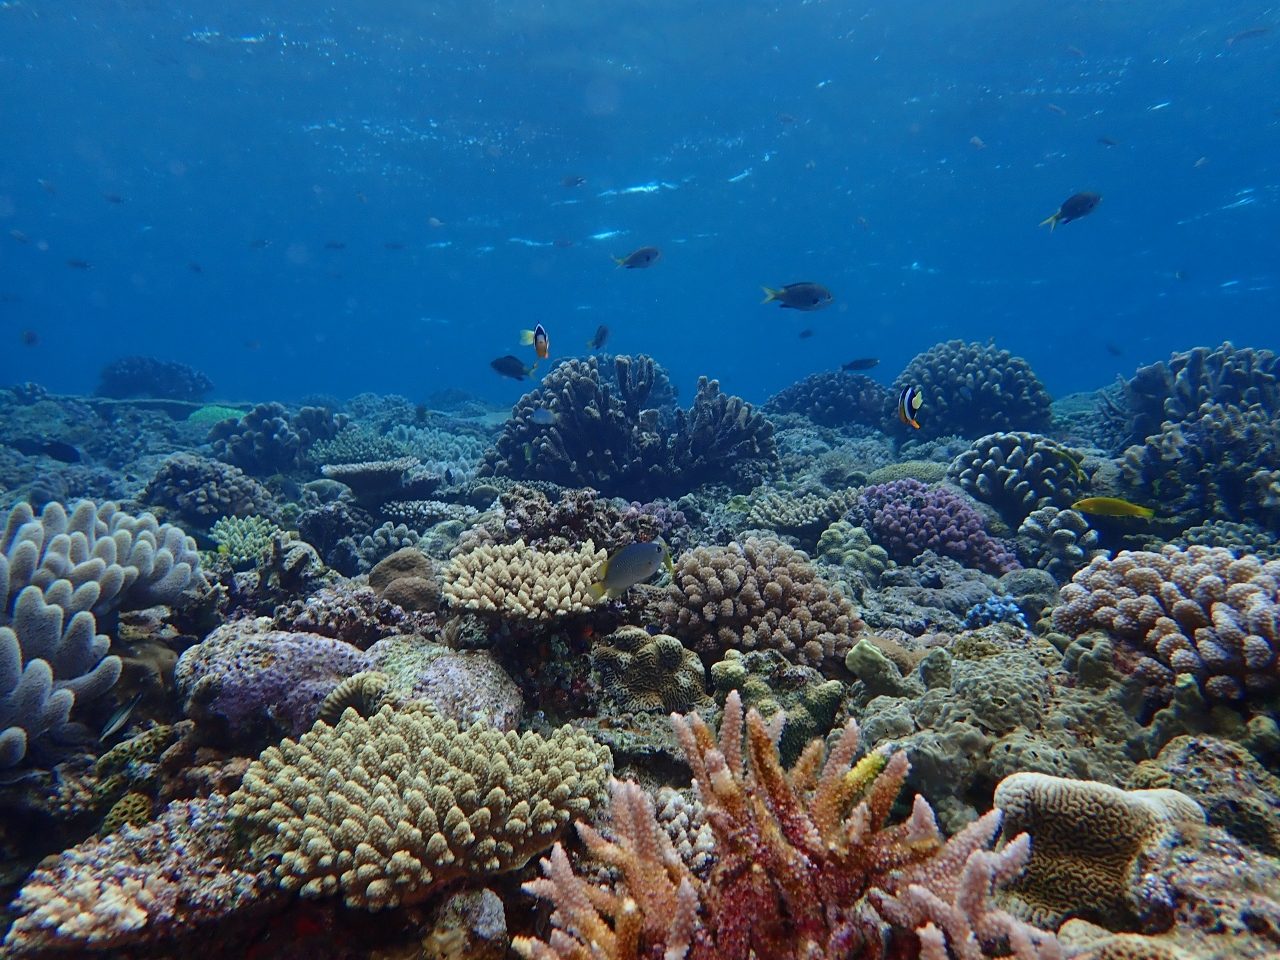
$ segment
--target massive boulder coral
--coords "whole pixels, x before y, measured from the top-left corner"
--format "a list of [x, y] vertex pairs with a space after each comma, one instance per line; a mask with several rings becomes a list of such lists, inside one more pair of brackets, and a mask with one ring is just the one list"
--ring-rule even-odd
[[1254, 701], [1260, 704], [1280, 687], [1280, 559], [1265, 562], [1250, 556], [1238, 558], [1226, 549], [1193, 546], [1183, 550], [1167, 545], [1161, 552], [1123, 551], [1113, 559], [1097, 557], [1062, 589], [1062, 602], [1053, 613], [1054, 629], [1075, 636], [1100, 626], [1114, 636], [1122, 666], [1143, 682], [1150, 698], [1161, 703], [1171, 700], [1177, 676], [1191, 675], [1209, 701]]
[[555, 552], [533, 550], [520, 539], [511, 544], [485, 545], [457, 555], [444, 568], [443, 598], [452, 607], [536, 621], [547, 620], [590, 610], [597, 603], [590, 590], [607, 555], [589, 540], [573, 551]]
[[1018, 528], [1016, 542], [1019, 556], [1026, 565], [1047, 571], [1060, 583], [1064, 583], [1091, 560], [1104, 552], [1100, 547], [1099, 532], [1091, 528], [1086, 517], [1078, 511], [1047, 506], [1031, 512]]
[[862, 624], [853, 605], [831, 584], [822, 578], [804, 553], [773, 539], [748, 538], [740, 544], [697, 548], [677, 558], [673, 580], [659, 606], [665, 629], [700, 654], [706, 662], [714, 662], [727, 649], [775, 649], [797, 663], [839, 670]]
[[608, 494], [640, 499], [683, 493], [701, 483], [715, 480], [744, 489], [756, 484], [777, 467], [772, 424], [748, 403], [721, 393], [717, 382], [701, 378], [692, 409], [671, 411], [660, 407], [654, 393], [666, 377], [650, 357], [615, 357], [612, 381], [594, 358], [565, 361], [548, 374], [540, 386], [521, 398], [481, 469], [480, 474], [547, 480], [570, 486], [590, 486]]
[[907, 564], [927, 549], [997, 575], [1019, 567], [1019, 562], [1010, 547], [987, 533], [981, 514], [958, 492], [943, 485], [929, 486], [917, 480], [907, 478], [864, 488], [846, 518], [855, 525], [864, 527], [895, 561]]
[[1082, 455], [1043, 435], [1024, 432], [991, 433], [974, 441], [970, 448], [953, 461], [948, 472], [949, 477], [974, 498], [994, 507], [1006, 522], [1015, 527], [1036, 509], [1048, 506], [1066, 507], [1079, 498], [1086, 480], [1080, 462]]
[[894, 395], [909, 386], [919, 388], [925, 401], [919, 419], [921, 429], [913, 432], [913, 439], [929, 439], [951, 434], [974, 438], [995, 431], [1025, 430], [1044, 431], [1050, 426], [1050, 397], [1025, 360], [990, 344], [970, 343], [955, 340], [938, 344], [912, 359], [893, 384]]
[[591, 657], [593, 670], [608, 701], [620, 712], [648, 711], [685, 712], [707, 701], [705, 668], [696, 653], [685, 648], [677, 638], [665, 634], [651, 635], [644, 629], [625, 625], [593, 646]]
[[238, 420], [229, 419], [214, 425], [209, 434], [209, 440], [217, 458], [240, 468], [251, 475], [262, 476], [292, 472], [304, 466], [310, 446], [320, 439], [332, 439], [347, 422], [346, 416], [322, 407], [304, 407], [292, 414], [282, 403], [260, 403]]
[[804, 416], [814, 423], [829, 427], [842, 427], [853, 424], [881, 427], [890, 421], [893, 412], [889, 391], [871, 377], [845, 371], [814, 373], [786, 388], [768, 400], [764, 408], [767, 414], [797, 413]]
[[105, 365], [100, 372], [100, 384], [95, 392], [97, 396], [119, 399], [132, 398], [160, 399], [197, 402], [213, 389], [213, 383], [202, 373], [183, 363], [136, 355], [118, 358]]
[[167, 509], [170, 516], [203, 530], [220, 517], [257, 515], [278, 520], [280, 508], [267, 488], [235, 466], [187, 452], [178, 452], [166, 459], [138, 498], [145, 505]]
[[427, 705], [409, 704], [397, 710], [388, 705], [368, 719], [349, 709], [333, 727], [321, 722], [298, 740], [267, 749], [250, 767], [239, 790], [231, 796], [233, 818], [257, 837], [254, 850], [274, 863], [274, 874], [284, 888], [314, 897], [341, 893], [350, 906], [375, 910], [421, 900], [450, 881], [517, 870], [536, 854], [547, 849], [571, 819], [582, 817], [602, 800], [611, 765], [608, 750], [566, 726], [545, 738], [535, 734], [502, 733], [479, 723], [463, 730]]
[[575, 872], [560, 844], [541, 863], [544, 877], [527, 883], [524, 889], [553, 903], [550, 939], [516, 938], [513, 948], [528, 960], [664, 957], [674, 960], [799, 960], [803, 958], [899, 955], [895, 944], [929, 958], [1004, 956], [1010, 946], [1025, 960], [1062, 956], [1054, 934], [1024, 924], [988, 901], [993, 890], [1019, 874], [1030, 853], [1025, 835], [1013, 839], [998, 853], [986, 850], [999, 827], [999, 813], [991, 813], [945, 842], [925, 801], [917, 796], [907, 822], [890, 826], [888, 820], [909, 768], [904, 754], [871, 753], [854, 765], [858, 742], [857, 724], [850, 722], [827, 752], [821, 740], [811, 742], [791, 770], [785, 772], [764, 721], [753, 709], [745, 716], [735, 692], [727, 700], [718, 740], [699, 716], [672, 716], [714, 839], [715, 862], [705, 880], [686, 866], [655, 816], [653, 802], [635, 782], [612, 784], [609, 837], [582, 823], [577, 829], [590, 854], [612, 870], [606, 887], [590, 886]]

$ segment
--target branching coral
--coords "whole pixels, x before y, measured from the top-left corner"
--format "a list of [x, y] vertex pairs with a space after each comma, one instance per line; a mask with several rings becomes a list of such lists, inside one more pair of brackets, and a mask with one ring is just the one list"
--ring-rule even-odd
[[374, 910], [421, 900], [451, 880], [516, 870], [550, 845], [571, 819], [582, 816], [601, 800], [611, 765], [608, 750], [564, 726], [546, 739], [533, 733], [504, 733], [480, 723], [463, 730], [428, 706], [409, 704], [397, 710], [387, 705], [367, 720], [349, 709], [333, 727], [321, 722], [298, 740], [267, 749], [250, 767], [239, 790], [231, 798], [231, 815], [258, 836], [257, 851], [274, 862], [274, 872], [283, 887], [312, 897], [342, 893], [348, 905]]
[[1195, 546], [1182, 550], [1167, 545], [1160, 553], [1123, 551], [1113, 559], [1097, 557], [1062, 589], [1062, 604], [1053, 611], [1054, 628], [1073, 636], [1100, 626], [1113, 634], [1123, 666], [1143, 681], [1152, 699], [1165, 703], [1172, 697], [1175, 679], [1180, 673], [1193, 676], [1207, 698], [1220, 701], [1262, 700], [1280, 686], [1280, 560], [1265, 562], [1250, 556], [1238, 558], [1226, 549]]
[[659, 604], [667, 631], [682, 639], [708, 661], [714, 661], [726, 649], [776, 649], [795, 662], [838, 670], [862, 623], [851, 603], [821, 576], [805, 554], [775, 540], [749, 538], [741, 544], [733, 543], [726, 547], [701, 547], [680, 556], [666, 597]]
[[615, 870], [618, 877], [608, 888], [590, 887], [576, 874], [559, 844], [541, 864], [545, 877], [526, 884], [527, 890], [554, 903], [550, 941], [519, 938], [512, 945], [528, 960], [633, 960], [660, 956], [672, 960], [823, 960], [857, 956], [871, 960], [918, 951], [922, 957], [970, 959], [1007, 954], [1026, 959], [1061, 957], [1055, 936], [1026, 925], [987, 903], [992, 888], [1017, 876], [1030, 854], [1025, 835], [995, 854], [986, 850], [999, 826], [999, 813], [991, 813], [946, 842], [939, 833], [927, 802], [917, 796], [908, 822], [889, 826], [889, 815], [908, 771], [905, 755], [870, 754], [855, 765], [857, 726], [850, 722], [827, 755], [821, 740], [812, 741], [790, 772], [783, 770], [766, 724], [754, 710], [744, 716], [737, 694], [729, 695], [718, 741], [700, 717], [672, 717], [715, 840], [716, 861], [705, 882], [689, 870], [656, 820], [651, 800], [636, 783], [613, 783], [609, 837], [582, 823], [577, 829], [591, 854]]
[[749, 495], [750, 503], [747, 520], [751, 528], [771, 530], [779, 534], [796, 537], [806, 549], [816, 546], [818, 537], [829, 525], [837, 520], [857, 502], [856, 490], [843, 490], [828, 494], [783, 492], [763, 487], [755, 490]]
[[607, 557], [589, 541], [574, 551], [557, 553], [534, 550], [518, 539], [514, 544], [482, 546], [454, 557], [444, 569], [444, 597], [450, 606], [532, 620], [547, 620], [592, 609], [596, 602], [590, 591], [600, 565]]
[[994, 346], [955, 340], [938, 344], [913, 358], [895, 381], [892, 389], [895, 394], [911, 385], [922, 391], [925, 405], [920, 417], [921, 431], [912, 431], [915, 439], [929, 439], [949, 434], [976, 437], [998, 430], [1045, 430], [1050, 425], [1050, 397], [1026, 361]]

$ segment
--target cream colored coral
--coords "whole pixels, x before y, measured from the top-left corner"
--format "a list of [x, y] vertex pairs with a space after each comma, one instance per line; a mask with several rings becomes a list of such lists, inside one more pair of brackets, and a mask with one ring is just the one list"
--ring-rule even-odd
[[547, 738], [532, 734], [503, 733], [479, 724], [463, 730], [426, 704], [409, 704], [397, 710], [388, 705], [367, 719], [348, 709], [334, 727], [321, 722], [300, 738], [268, 749], [251, 765], [232, 801], [232, 816], [259, 832], [258, 853], [278, 859], [274, 872], [283, 887], [312, 897], [342, 893], [349, 905], [378, 909], [418, 900], [449, 880], [513, 871], [550, 846], [568, 822], [602, 800], [612, 764], [609, 751], [582, 732], [563, 727]]
[[444, 595], [451, 606], [533, 620], [545, 620], [590, 610], [596, 603], [589, 588], [598, 578], [600, 568], [607, 556], [605, 550], [597, 550], [591, 540], [571, 552], [548, 552], [532, 549], [521, 539], [511, 544], [484, 545], [455, 556], [444, 569]]

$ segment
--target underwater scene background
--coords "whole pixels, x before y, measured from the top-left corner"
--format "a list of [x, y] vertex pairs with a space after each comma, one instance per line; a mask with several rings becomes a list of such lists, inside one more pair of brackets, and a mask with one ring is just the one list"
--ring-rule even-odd
[[153, 0], [84, 4], [0, 0], [0, 882], [0, 956], [164, 957], [665, 960], [1266, 958], [1280, 955], [1280, 383], [1275, 219], [1280, 196], [1280, 25], [1273, 10], [1196, 2], [766, 3], [231, 3], [212, 10]]

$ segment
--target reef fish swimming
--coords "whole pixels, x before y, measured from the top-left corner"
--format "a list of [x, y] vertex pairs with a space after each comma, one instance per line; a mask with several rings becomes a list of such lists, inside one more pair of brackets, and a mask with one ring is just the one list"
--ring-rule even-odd
[[917, 417], [923, 403], [922, 395], [918, 388], [911, 386], [907, 386], [902, 390], [898, 400], [897, 411], [898, 417], [901, 422], [915, 429], [921, 429]]
[[845, 363], [840, 367], [844, 372], [861, 371], [871, 369], [878, 365], [880, 359], [872, 357], [865, 357], [855, 359]]
[[1066, 199], [1055, 213], [1041, 222], [1040, 226], [1049, 225], [1052, 232], [1059, 223], [1065, 224], [1088, 215], [1096, 208], [1101, 199], [1099, 194], [1088, 192], [1075, 193]]
[[537, 366], [536, 362], [531, 366], [526, 367], [519, 358], [512, 355], [505, 355], [491, 361], [490, 365], [493, 370], [502, 376], [520, 381], [525, 379], [534, 372]]
[[1128, 517], [1144, 519], [1153, 519], [1155, 515], [1154, 509], [1136, 504], [1120, 498], [1104, 497], [1091, 497], [1077, 501], [1071, 505], [1071, 509], [1084, 513], [1112, 517]]
[[632, 586], [648, 580], [664, 566], [672, 576], [674, 571], [669, 549], [664, 541], [660, 539], [649, 542], [637, 542], [621, 548], [608, 557], [600, 572], [600, 579], [589, 588], [593, 597], [598, 600], [605, 597], [616, 599]]
[[642, 247], [623, 257], [617, 257], [613, 258], [617, 266], [629, 269], [644, 269], [650, 267], [660, 259], [662, 255], [660, 248], [650, 246]]
[[539, 359], [547, 359], [549, 355], [549, 337], [544, 327], [539, 322], [533, 330], [521, 330], [521, 345], [533, 345]]
[[830, 304], [834, 298], [832, 293], [821, 284], [810, 282], [799, 282], [786, 285], [779, 289], [763, 287], [765, 297], [762, 303], [778, 302], [782, 308], [789, 308], [804, 311], [818, 310]]
[[601, 324], [597, 328], [593, 337], [588, 341], [587, 346], [590, 350], [594, 351], [602, 349], [608, 339], [610, 331], [608, 326]]

